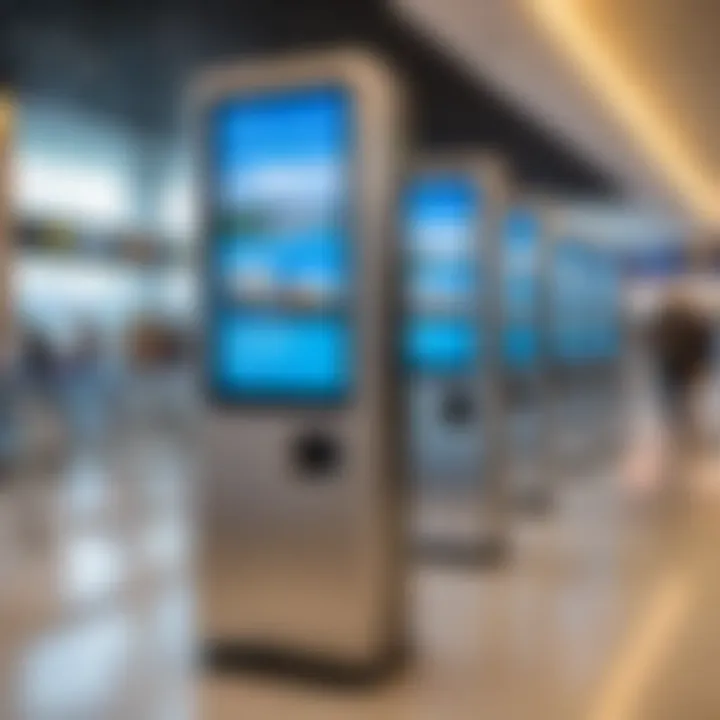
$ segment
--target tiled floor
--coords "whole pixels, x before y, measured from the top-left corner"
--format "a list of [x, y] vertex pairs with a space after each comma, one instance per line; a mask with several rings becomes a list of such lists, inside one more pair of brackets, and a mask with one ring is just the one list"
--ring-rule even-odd
[[559, 503], [550, 519], [514, 523], [514, 557], [505, 569], [482, 573], [417, 566], [413, 573], [416, 657], [404, 675], [375, 692], [335, 692], [265, 679], [211, 677], [192, 670], [192, 583], [189, 560], [192, 541], [191, 465], [181, 442], [149, 435], [107, 455], [76, 457], [61, 470], [38, 471], [37, 465], [0, 489], [0, 717], [4, 720], [182, 720], [188, 716], [219, 720], [383, 719], [600, 720], [709, 720], [720, 717], [720, 685], [714, 678], [720, 665], [720, 565], [715, 558], [720, 538], [720, 471], [715, 455], [698, 456], [687, 474], [694, 488], [671, 505], [624, 486], [616, 472], [573, 479], [559, 487]]

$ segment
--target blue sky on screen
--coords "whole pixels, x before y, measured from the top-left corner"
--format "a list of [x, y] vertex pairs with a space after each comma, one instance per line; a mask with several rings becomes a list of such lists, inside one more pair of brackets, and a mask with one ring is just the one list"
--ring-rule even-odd
[[285, 298], [284, 290], [330, 291], [333, 296], [350, 282], [347, 225], [343, 210], [347, 197], [352, 135], [349, 96], [339, 88], [307, 88], [260, 94], [227, 102], [214, 116], [215, 189], [223, 211], [262, 213], [264, 223], [238, 226], [228, 236], [215, 238], [216, 271], [229, 291], [215, 325], [214, 372], [221, 389], [237, 397], [310, 400], [318, 398], [342, 396], [352, 384], [355, 366], [353, 330], [348, 316], [313, 313], [325, 305], [294, 312], [281, 303], [252, 308], [244, 300], [261, 288], [261, 299]]
[[526, 370], [533, 367], [539, 355], [539, 333], [538, 298], [539, 284], [538, 265], [540, 245], [540, 224], [537, 215], [529, 208], [518, 206], [511, 209], [505, 219], [503, 236], [504, 248], [504, 270], [503, 277], [505, 301], [505, 324], [502, 341], [503, 358], [508, 367], [515, 370]]
[[[465, 370], [476, 362], [480, 353], [480, 330], [472, 315], [478, 310], [480, 280], [476, 270], [476, 232], [479, 215], [482, 211], [482, 200], [475, 185], [470, 178], [452, 174], [436, 174], [417, 178], [407, 189], [402, 207], [407, 255], [411, 272], [408, 279], [410, 306], [404, 336], [405, 358], [414, 369], [429, 372], [451, 372]], [[435, 300], [458, 301], [457, 315], [438, 317], [429, 310]]]
[[482, 211], [481, 200], [476, 189], [468, 179], [451, 175], [420, 178], [411, 183], [405, 196], [403, 208], [407, 242], [410, 250], [440, 258], [466, 257], [474, 250], [470, 241], [473, 234], [475, 220]]
[[538, 217], [531, 211], [524, 208], [513, 208], [508, 214], [505, 224], [504, 238], [506, 253], [506, 271], [513, 275], [527, 275], [536, 272], [537, 264], [539, 235], [540, 227]]
[[432, 372], [454, 372], [464, 370], [472, 366], [480, 356], [480, 335], [475, 324], [472, 320], [457, 318], [410, 318], [405, 329], [405, 348], [406, 360], [416, 369]]
[[342, 244], [337, 241], [337, 233], [323, 228], [312, 228], [301, 232], [286, 232], [273, 236], [272, 246], [267, 244], [267, 239], [259, 236], [253, 241], [252, 236], [237, 243], [226, 243], [219, 254], [218, 261], [222, 272], [226, 277], [243, 278], [262, 277], [272, 284], [283, 286], [306, 282], [312, 282], [326, 288], [335, 288], [347, 280], [346, 253]]
[[346, 390], [349, 369], [353, 363], [349, 355], [351, 344], [348, 336], [350, 331], [345, 322], [337, 318], [319, 317], [284, 317], [280, 315], [254, 311], [224, 319], [220, 329], [220, 343], [216, 359], [220, 376], [236, 390], [250, 395], [285, 394], [332, 394]]
[[225, 104], [217, 112], [216, 158], [222, 191], [221, 202], [227, 207], [263, 204], [280, 205], [288, 202], [318, 204], [320, 212], [332, 207], [345, 189], [345, 159], [347, 154], [349, 109], [342, 90], [330, 88], [321, 88], [314, 90], [301, 90], [278, 94], [264, 94]]
[[558, 245], [556, 251], [554, 321], [554, 345], [556, 357], [577, 363], [611, 358], [619, 351], [620, 343], [619, 316], [617, 312], [619, 285], [618, 270], [613, 261], [597, 248], [569, 240]]

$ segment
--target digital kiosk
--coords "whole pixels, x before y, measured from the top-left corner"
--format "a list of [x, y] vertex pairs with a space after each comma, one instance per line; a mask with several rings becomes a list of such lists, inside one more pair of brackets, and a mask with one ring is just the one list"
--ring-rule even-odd
[[599, 267], [597, 249], [585, 239], [563, 237], [553, 246], [553, 284], [551, 349], [555, 452], [557, 467], [562, 472], [587, 473], [599, 445], [599, 416], [598, 391], [602, 367], [598, 353], [601, 344], [607, 342], [599, 336], [600, 320], [605, 310], [599, 302], [600, 298], [597, 292]]
[[466, 155], [459, 159], [421, 162], [407, 185], [402, 204], [405, 269], [405, 311], [404, 358], [409, 380], [408, 406], [412, 475], [416, 491], [415, 534], [422, 554], [433, 560], [476, 564], [500, 560], [505, 548], [502, 485], [502, 408], [497, 375], [498, 346], [497, 299], [497, 233], [505, 195], [503, 172], [495, 162]]
[[592, 442], [587, 454], [594, 466], [613, 459], [625, 426], [625, 407], [621, 396], [623, 378], [622, 353], [623, 326], [621, 300], [621, 281], [617, 259], [611, 249], [602, 246], [600, 242], [593, 242], [589, 245], [587, 273], [587, 291], [589, 295], [589, 309], [587, 321], [587, 351], [588, 373], [587, 402], [592, 418]]
[[522, 510], [545, 511], [552, 501], [552, 473], [548, 463], [549, 437], [547, 403], [548, 389], [547, 385], [548, 285], [547, 248], [551, 231], [551, 213], [540, 200], [518, 199], [509, 209], [503, 224], [501, 273], [502, 287], [502, 375], [505, 389], [508, 429], [507, 470], [509, 491]]
[[392, 74], [373, 56], [344, 51], [247, 62], [206, 72], [196, 88], [197, 136], [202, 175], [203, 384], [205, 398], [199, 551], [200, 631], [210, 666], [279, 670], [344, 681], [374, 679], [398, 663], [405, 653], [405, 494], [395, 319], [397, 256], [393, 219], [406, 136], [401, 95]]

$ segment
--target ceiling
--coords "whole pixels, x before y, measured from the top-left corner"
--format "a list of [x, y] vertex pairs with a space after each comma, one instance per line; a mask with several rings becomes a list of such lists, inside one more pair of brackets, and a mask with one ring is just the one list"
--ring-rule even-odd
[[718, 84], [718, 70], [720, 66], [720, 2], [714, 0], [584, 0], [587, 19], [607, 38], [608, 47], [637, 82], [678, 137], [694, 163], [698, 164], [702, 172], [720, 181], [720, 88]]
[[0, 82], [3, 74], [21, 98], [35, 96], [117, 118], [161, 139], [175, 133], [187, 80], [198, 67], [221, 58], [241, 58], [250, 54], [346, 42], [369, 45], [388, 57], [406, 79], [414, 99], [416, 142], [421, 150], [467, 146], [492, 147], [508, 159], [522, 182], [547, 190], [580, 196], [613, 197], [618, 189], [598, 167], [504, 97], [463, 62], [394, 13], [389, 0], [62, 0], [0, 0]]
[[717, 76], [720, 65], [720, 3], [715, 0], [468, 0], [396, 0], [400, 12], [421, 27], [481, 77], [507, 94], [508, 98], [617, 180], [638, 201], [675, 212], [697, 224], [714, 226], [720, 224], [720, 105]]

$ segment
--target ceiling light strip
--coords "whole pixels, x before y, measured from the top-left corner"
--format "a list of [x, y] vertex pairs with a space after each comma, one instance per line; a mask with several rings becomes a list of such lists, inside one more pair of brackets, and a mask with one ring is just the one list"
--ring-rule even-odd
[[573, 0], [526, 0], [533, 13], [543, 26], [578, 64], [593, 88], [601, 92], [610, 108], [655, 162], [660, 164], [692, 213], [698, 216], [702, 222], [720, 222], [720, 183], [716, 183], [692, 161], [691, 154], [675, 132], [665, 123], [643, 91], [642, 85], [622, 68], [596, 31], [580, 14], [579, 3]]

